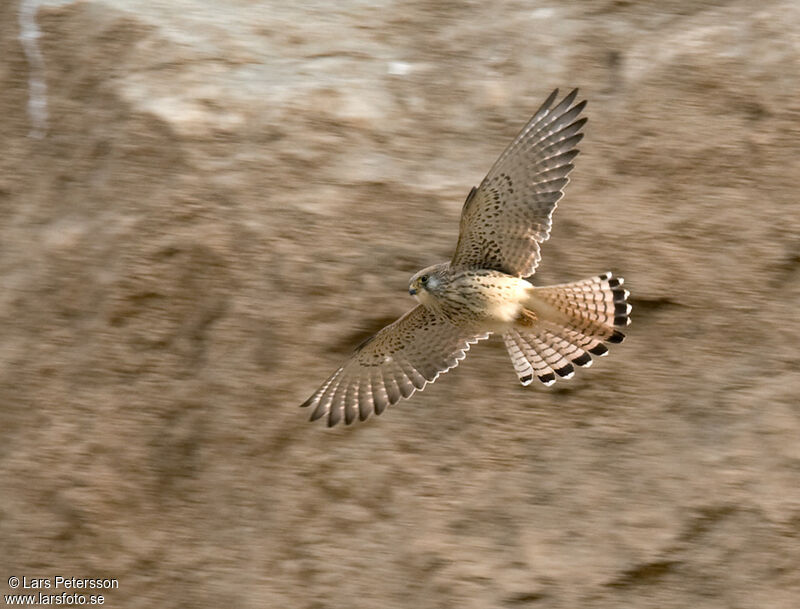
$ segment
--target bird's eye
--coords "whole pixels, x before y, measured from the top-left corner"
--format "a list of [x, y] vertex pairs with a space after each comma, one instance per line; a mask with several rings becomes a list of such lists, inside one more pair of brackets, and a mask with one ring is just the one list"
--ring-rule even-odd
[[422, 284], [426, 284], [429, 278], [428, 275], [423, 275], [420, 277], [420, 281]]

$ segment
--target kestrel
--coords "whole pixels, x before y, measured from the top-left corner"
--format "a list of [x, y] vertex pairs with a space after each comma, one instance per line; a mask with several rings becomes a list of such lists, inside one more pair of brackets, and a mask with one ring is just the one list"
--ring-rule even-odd
[[555, 89], [499, 158], [479, 186], [471, 189], [462, 209], [459, 239], [452, 259], [418, 271], [410, 280], [409, 291], [420, 304], [361, 344], [352, 356], [301, 406], [313, 408], [311, 420], [326, 417], [328, 426], [366, 419], [373, 411], [377, 416], [390, 406], [420, 390], [462, 361], [471, 345], [496, 333], [501, 334], [521, 384], [529, 385], [535, 377], [546, 385], [574, 375], [574, 366], [590, 366], [593, 355], [607, 355], [605, 343], [621, 343], [625, 335], [616, 328], [630, 324], [629, 292], [622, 288], [623, 278], [614, 278], [610, 272], [576, 282], [536, 288], [526, 278], [534, 274], [540, 259], [540, 244], [549, 238], [552, 214], [566, 187], [586, 118], [578, 118], [587, 101], [575, 103], [577, 88], [554, 106], [559, 91]]

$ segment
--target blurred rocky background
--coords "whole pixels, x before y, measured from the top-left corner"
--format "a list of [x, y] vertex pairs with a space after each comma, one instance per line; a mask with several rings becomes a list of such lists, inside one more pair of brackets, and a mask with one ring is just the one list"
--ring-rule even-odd
[[[800, 298], [800, 5], [795, 0], [512, 2], [285, 2], [173, 0], [2, 1], [0, 14], [0, 590], [8, 594], [7, 577], [114, 577], [121, 587], [105, 594], [110, 607], [485, 608], [792, 608], [800, 606], [800, 389], [798, 302]], [[362, 424], [328, 430], [297, 408], [361, 340], [414, 305], [405, 288], [413, 271], [450, 257], [463, 198], [551, 90], [575, 87], [589, 100], [587, 134], [535, 281], [562, 282], [609, 270], [625, 278], [635, 307], [628, 340], [590, 368], [551, 389], [520, 386], [500, 341], [480, 344], [460, 367], [424, 393]]]

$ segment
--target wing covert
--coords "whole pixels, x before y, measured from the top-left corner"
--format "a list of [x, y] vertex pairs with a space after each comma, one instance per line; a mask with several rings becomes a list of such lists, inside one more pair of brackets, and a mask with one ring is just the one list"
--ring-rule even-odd
[[573, 168], [572, 161], [579, 152], [575, 147], [583, 136], [581, 130], [587, 118], [577, 118], [587, 103], [583, 101], [573, 105], [577, 92], [577, 88], [553, 107], [558, 92], [556, 88], [522, 130], [500, 156], [477, 189], [471, 190], [462, 210], [459, 239], [451, 264], [455, 268], [490, 268], [523, 278], [534, 273], [540, 259], [540, 243], [549, 238], [552, 214], [569, 180], [567, 176]]
[[435, 381], [439, 375], [455, 367], [465, 356], [471, 345], [480, 340], [488, 338], [488, 334], [475, 335], [457, 327], [443, 317], [438, 316], [422, 305], [418, 305], [396, 321], [381, 330], [357, 349], [353, 356], [324, 383], [302, 406], [314, 406], [311, 421], [327, 416], [327, 426], [333, 426], [343, 419], [346, 425], [357, 419], [364, 420], [373, 412], [380, 415], [385, 409]]

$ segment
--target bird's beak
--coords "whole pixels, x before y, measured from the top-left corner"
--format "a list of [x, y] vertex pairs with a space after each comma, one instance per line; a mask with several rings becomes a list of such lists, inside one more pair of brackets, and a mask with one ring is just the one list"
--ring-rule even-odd
[[409, 288], [409, 294], [413, 296], [415, 296], [417, 293], [417, 289], [413, 288]]

